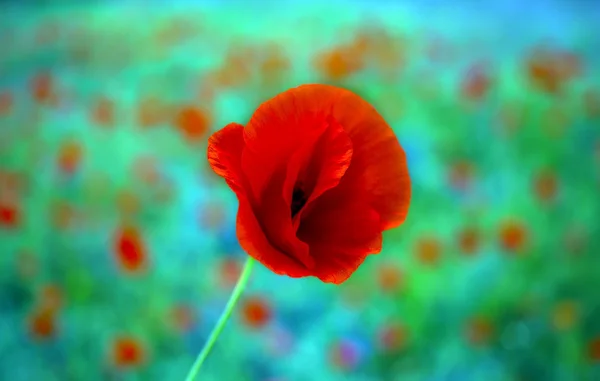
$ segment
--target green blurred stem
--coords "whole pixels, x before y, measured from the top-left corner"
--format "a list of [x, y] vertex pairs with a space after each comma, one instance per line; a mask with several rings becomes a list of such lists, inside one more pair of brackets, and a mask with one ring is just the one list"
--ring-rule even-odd
[[193, 381], [218, 338], [233, 310], [247, 284], [255, 261], [252, 257], [248, 256], [241, 274], [225, 308], [218, 320], [202, 350], [197, 357], [186, 378], [186, 381]]

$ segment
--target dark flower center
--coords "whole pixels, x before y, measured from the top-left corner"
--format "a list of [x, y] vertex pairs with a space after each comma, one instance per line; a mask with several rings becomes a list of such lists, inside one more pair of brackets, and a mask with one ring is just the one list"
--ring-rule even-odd
[[291, 205], [291, 214], [292, 218], [300, 211], [307, 201], [307, 198], [305, 193], [303, 189], [296, 185], [293, 191]]

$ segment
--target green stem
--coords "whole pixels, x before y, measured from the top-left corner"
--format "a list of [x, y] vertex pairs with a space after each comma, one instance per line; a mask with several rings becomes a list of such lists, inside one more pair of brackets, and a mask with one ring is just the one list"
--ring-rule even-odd
[[218, 320], [202, 350], [197, 357], [186, 378], [186, 381], [193, 381], [224, 327], [232, 312], [241, 294], [246, 286], [250, 276], [251, 270], [255, 261], [252, 257], [248, 256], [241, 274], [224, 310]]

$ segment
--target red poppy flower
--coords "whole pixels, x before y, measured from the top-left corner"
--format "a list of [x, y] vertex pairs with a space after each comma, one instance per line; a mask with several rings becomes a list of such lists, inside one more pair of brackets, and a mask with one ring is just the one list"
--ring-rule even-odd
[[314, 276], [325, 282], [340, 284], [355, 271], [368, 255], [378, 253], [382, 245], [382, 231], [398, 226], [406, 219], [410, 198], [410, 180], [404, 152], [391, 128], [371, 105], [350, 91], [326, 85], [310, 84], [291, 89], [263, 103], [255, 112], [246, 126], [232, 122], [210, 137], [208, 145], [208, 160], [213, 170], [224, 179], [237, 196], [239, 203], [237, 218], [237, 235], [241, 246], [250, 255], [275, 273], [295, 277]]

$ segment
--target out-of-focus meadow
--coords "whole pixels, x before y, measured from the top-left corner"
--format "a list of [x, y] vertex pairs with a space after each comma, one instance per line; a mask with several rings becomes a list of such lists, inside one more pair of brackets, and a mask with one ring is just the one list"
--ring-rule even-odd
[[258, 1], [215, 4], [183, 2], [74, 2], [68, 6], [0, 4], [0, 381], [109, 380], [182, 380], [224, 307], [245, 257], [235, 238], [236, 198], [206, 164], [207, 136], [231, 121], [246, 123], [256, 105], [288, 87], [311, 82], [331, 83], [349, 88], [369, 100], [392, 125], [406, 151], [413, 184], [413, 200], [406, 224], [386, 234], [383, 253], [370, 257], [348, 282], [338, 287], [314, 280], [281, 278], [258, 265], [236, 311], [203, 368], [201, 381], [407, 380], [507, 381], [600, 380], [600, 32], [600, 6], [593, 1], [464, 1], [352, 2], [294, 3]]

